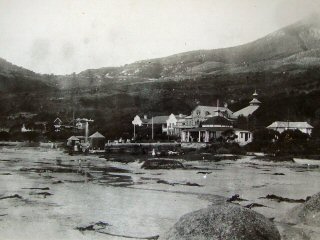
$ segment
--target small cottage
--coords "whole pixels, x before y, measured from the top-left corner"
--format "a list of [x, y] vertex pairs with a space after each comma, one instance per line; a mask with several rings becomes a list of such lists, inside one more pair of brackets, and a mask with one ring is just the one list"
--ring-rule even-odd
[[99, 132], [95, 132], [95, 133], [90, 136], [89, 135], [90, 148], [94, 149], [98, 149], [103, 150], [105, 147], [105, 137], [101, 134]]
[[281, 121], [275, 121], [270, 125], [266, 128], [274, 130], [280, 133], [281, 133], [286, 130], [300, 130], [300, 131], [309, 135], [311, 135], [313, 127], [309, 123], [305, 122], [299, 122]]
[[78, 144], [80, 144], [80, 140], [79, 138], [75, 136], [72, 136], [68, 138], [67, 141], [67, 146], [69, 147], [73, 147]]
[[243, 146], [251, 142], [252, 142], [253, 138], [253, 136], [252, 132], [248, 131], [249, 130], [234, 129], [234, 132], [237, 137], [236, 139], [235, 137], [235, 142], [236, 142], [241, 146]]
[[257, 111], [260, 106], [261, 103], [257, 98], [258, 95], [256, 91], [253, 94], [253, 99], [249, 102], [249, 106], [248, 106], [233, 113], [233, 118], [235, 119], [241, 116], [244, 117], [248, 118], [249, 116], [253, 115], [255, 111]]

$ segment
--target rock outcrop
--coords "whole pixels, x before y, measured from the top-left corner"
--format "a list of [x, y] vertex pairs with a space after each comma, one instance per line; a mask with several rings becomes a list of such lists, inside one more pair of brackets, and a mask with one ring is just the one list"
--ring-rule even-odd
[[297, 206], [290, 210], [286, 216], [285, 215], [284, 221], [291, 224], [305, 224], [307, 225], [319, 227], [320, 225], [320, 192], [314, 195], [304, 203]]
[[226, 204], [216, 205], [187, 214], [181, 217], [177, 223], [164, 235], [159, 238], [163, 240], [180, 240], [184, 239], [193, 240], [222, 239], [227, 240], [240, 240], [244, 239], [267, 240], [280, 240], [280, 235], [274, 224], [264, 216], [251, 210], [235, 204], [227, 203]]
[[300, 204], [289, 211], [284, 217], [281, 222], [286, 223], [287, 224], [281, 234], [282, 235], [282, 239], [287, 240], [291, 239], [300, 240], [314, 240], [319, 239], [320, 233], [320, 192], [313, 196], [304, 203]]

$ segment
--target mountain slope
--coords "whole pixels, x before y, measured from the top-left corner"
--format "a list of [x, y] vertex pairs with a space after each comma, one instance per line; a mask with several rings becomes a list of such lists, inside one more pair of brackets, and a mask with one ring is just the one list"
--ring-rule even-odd
[[46, 79], [44, 75], [37, 74], [29, 70], [15, 65], [1, 58], [0, 59], [0, 92], [23, 92], [46, 91], [54, 89], [53, 83], [45, 80]]
[[75, 110], [76, 117], [84, 117], [96, 119], [92, 126], [92, 130], [99, 130], [107, 136], [112, 137], [117, 137], [124, 133], [129, 137], [132, 131], [131, 120], [136, 114], [165, 115], [181, 113], [188, 114], [197, 104], [208, 105], [215, 105], [218, 99], [222, 102], [228, 103], [231, 109], [235, 111], [247, 105], [253, 92], [256, 88], [262, 101], [262, 107], [257, 120], [259, 126], [264, 126], [276, 120], [287, 120], [290, 112], [290, 119], [320, 124], [319, 115], [320, 107], [316, 104], [320, 90], [320, 23], [318, 15], [304, 20], [279, 30], [253, 42], [236, 47], [213, 50], [201, 50], [178, 54], [162, 58], [141, 61], [119, 67], [109, 67], [97, 69], [89, 69], [77, 74], [61, 76], [37, 74], [25, 69], [13, 65], [1, 59], [0, 64], [0, 125], [2, 118], [20, 111], [28, 111], [34, 113], [43, 113], [44, 115], [71, 119]]
[[[207, 50], [200, 50], [183, 53], [161, 58], [140, 61], [117, 68], [112, 68], [94, 69], [90, 70], [90, 74], [98, 78], [103, 79], [131, 80], [136, 78], [157, 79], [171, 79], [175, 80], [186, 79], [208, 75], [212, 76], [229, 73], [233, 73], [267, 71], [271, 71], [275, 72], [284, 70], [289, 66], [290, 70], [295, 69], [318, 66], [320, 63], [320, 19], [319, 15], [313, 15], [305, 19], [268, 35], [255, 41], [239, 46], [221, 49]], [[89, 72], [83, 72], [78, 75], [81, 76]]]

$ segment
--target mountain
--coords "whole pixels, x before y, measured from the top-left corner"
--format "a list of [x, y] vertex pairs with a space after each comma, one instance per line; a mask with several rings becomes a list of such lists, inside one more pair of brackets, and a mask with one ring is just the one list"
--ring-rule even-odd
[[124, 134], [128, 138], [132, 132], [131, 120], [136, 114], [163, 115], [174, 113], [190, 114], [191, 110], [198, 104], [207, 105], [215, 105], [218, 98], [221, 102], [229, 104], [230, 109], [235, 111], [247, 105], [254, 90], [258, 91], [262, 106], [257, 115], [257, 126], [265, 126], [276, 120], [287, 120], [308, 121], [312, 124], [320, 126], [320, 107], [315, 103], [319, 102], [320, 88], [320, 16], [315, 15], [281, 29], [253, 42], [234, 47], [211, 50], [202, 50], [187, 52], [166, 57], [141, 61], [119, 67], [108, 67], [97, 69], [89, 69], [77, 74], [65, 75], [42, 75], [14, 65], [0, 59], [0, 124], [13, 125], [6, 117], [21, 111], [26, 111], [40, 115], [42, 120], [50, 121], [57, 116], [66, 119], [72, 118], [73, 112], [78, 116], [96, 119], [92, 126], [92, 130], [98, 130], [108, 137], [117, 137]]
[[1, 58], [0, 59], [0, 92], [23, 92], [30, 91], [30, 92], [42, 90], [42, 91], [47, 90], [54, 88], [54, 82], [45, 81], [45, 75], [41, 75], [29, 70], [22, 67], [17, 66]]
[[81, 72], [78, 76], [90, 78], [90, 75], [100, 79], [135, 80], [138, 78], [141, 80], [155, 80], [153, 79], [177, 80], [195, 78], [205, 76], [214, 76], [224, 74], [231, 74], [266, 71], [272, 72], [293, 71], [302, 71], [306, 68], [319, 66], [320, 62], [320, 15], [312, 15], [312, 16], [279, 30], [255, 41], [239, 46], [221, 49], [192, 51], [161, 58], [140, 61], [117, 68], [104, 68]]

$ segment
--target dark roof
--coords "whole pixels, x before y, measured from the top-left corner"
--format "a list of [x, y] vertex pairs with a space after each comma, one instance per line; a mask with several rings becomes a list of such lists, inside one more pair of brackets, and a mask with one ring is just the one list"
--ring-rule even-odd
[[78, 141], [79, 139], [79, 138], [75, 136], [72, 136], [67, 139], [69, 141]]
[[313, 128], [309, 123], [305, 122], [298, 122], [282, 121], [275, 121], [270, 125], [266, 128], [299, 128]]
[[238, 111], [233, 113], [233, 116], [236, 118], [240, 116], [247, 117], [250, 115], [252, 115], [259, 107], [259, 105], [250, 105], [246, 107], [242, 109], [241, 109]]
[[254, 98], [252, 98], [254, 99], [249, 102], [251, 104], [261, 104], [261, 103], [258, 99]]
[[219, 125], [232, 126], [232, 125], [231, 121], [225, 118], [226, 117], [219, 116], [215, 116], [213, 117], [212, 117], [208, 119], [202, 123], [203, 127], [205, 125]]
[[147, 125], [148, 124], [152, 124], [152, 120], [153, 122], [153, 124], [164, 124], [168, 123], [166, 122], [169, 117], [170, 116], [155, 116], [152, 118], [148, 119]]
[[88, 137], [91, 138], [105, 138], [103, 135], [98, 132], [96, 132], [90, 136]]
[[182, 131], [186, 131], [193, 132], [204, 131], [222, 131], [222, 132], [230, 129], [234, 129], [231, 127], [197, 127], [199, 128], [186, 129]]

